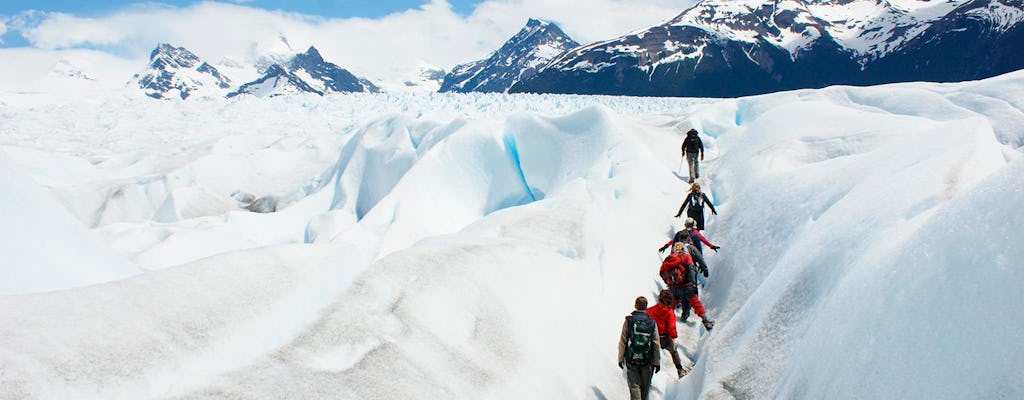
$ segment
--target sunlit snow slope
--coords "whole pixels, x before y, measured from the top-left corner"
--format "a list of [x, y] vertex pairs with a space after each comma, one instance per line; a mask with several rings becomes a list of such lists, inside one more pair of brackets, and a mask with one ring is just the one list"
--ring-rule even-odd
[[708, 255], [712, 276], [702, 295], [717, 329], [701, 336], [694, 321], [681, 325], [681, 354], [698, 366], [678, 383], [666, 354], [654, 398], [1021, 398], [1024, 378], [1013, 366], [1021, 356], [1022, 254], [1018, 233], [1024, 226], [1024, 165], [1019, 150], [1024, 142], [1024, 73], [964, 84], [906, 84], [864, 88], [837, 87], [727, 100], [469, 94], [359, 95], [163, 102], [134, 98], [23, 100], [18, 93], [0, 93], [0, 181], [6, 193], [30, 194], [31, 203], [3, 198], [3, 275], [24, 277], [0, 287], [0, 398], [194, 399], [249, 398], [435, 399], [629, 398], [614, 356], [619, 329], [637, 294], [652, 297], [659, 290], [657, 249], [680, 224], [672, 218], [687, 188], [677, 177], [681, 133], [692, 126], [702, 132], [708, 154], [701, 179], [721, 214], [709, 220], [706, 234], [723, 249]]

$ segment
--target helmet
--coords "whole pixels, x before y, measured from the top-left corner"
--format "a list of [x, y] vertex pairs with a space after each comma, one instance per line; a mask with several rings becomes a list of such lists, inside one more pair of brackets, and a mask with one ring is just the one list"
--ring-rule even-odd
[[692, 217], [688, 217], [684, 222], [684, 226], [688, 228], [692, 228], [696, 226], [696, 221]]

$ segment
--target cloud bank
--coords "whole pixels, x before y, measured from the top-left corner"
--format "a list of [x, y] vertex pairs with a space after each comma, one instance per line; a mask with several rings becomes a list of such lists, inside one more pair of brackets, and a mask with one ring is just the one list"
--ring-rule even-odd
[[17, 30], [33, 47], [55, 50], [73, 48], [95, 49], [131, 59], [144, 60], [157, 43], [165, 42], [188, 48], [201, 57], [216, 63], [227, 59], [246, 65], [264, 54], [291, 54], [315, 45], [327, 59], [366, 77], [383, 80], [405, 78], [416, 74], [420, 67], [439, 67], [448, 70], [455, 65], [484, 58], [524, 26], [528, 18], [540, 18], [555, 22], [577, 41], [586, 43], [610, 38], [660, 23], [682, 12], [690, 4], [667, 0], [496, 0], [481, 2], [470, 15], [459, 15], [446, 0], [433, 0], [419, 7], [374, 19], [360, 18], [335, 19], [249, 7], [243, 4], [208, 1], [185, 7], [175, 7], [150, 3], [142, 3], [100, 17], [83, 17], [60, 13], [48, 13], [33, 16], [32, 22], [0, 29]]

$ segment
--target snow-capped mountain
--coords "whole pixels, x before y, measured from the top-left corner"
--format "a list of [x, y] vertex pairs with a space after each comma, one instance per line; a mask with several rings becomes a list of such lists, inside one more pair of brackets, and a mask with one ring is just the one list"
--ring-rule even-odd
[[306, 52], [295, 56], [288, 64], [290, 72], [300, 77], [306, 82], [315, 88], [325, 93], [338, 92], [380, 92], [379, 88], [368, 80], [357, 77], [345, 69], [333, 63], [325, 61], [315, 47], [311, 46]]
[[[1021, 69], [1024, 58], [1024, 24], [1024, 3], [1020, 0], [972, 0], [932, 24], [923, 32], [897, 51], [868, 66], [868, 75], [874, 79], [864, 83], [883, 82], [882, 77], [903, 81], [912, 80], [942, 81], [973, 80]], [[957, 57], [949, 57], [949, 49], [956, 49]]]
[[[664, 24], [617, 38], [580, 47], [559, 56], [534, 76], [515, 85], [510, 92], [546, 92], [563, 93], [733, 97], [799, 88], [811, 88], [837, 84], [879, 83], [931, 79], [937, 75], [948, 81], [986, 77], [1024, 67], [1024, 57], [1013, 57], [1019, 42], [1020, 1], [947, 0], [938, 2], [915, 0], [882, 1], [864, 0], [792, 0], [769, 2], [757, 0], [713, 0], [701, 2]], [[1000, 67], [975, 62], [955, 40], [937, 41], [929, 38], [947, 35], [965, 36], [962, 20], [989, 22], [971, 22], [976, 29], [971, 47], [984, 54], [1000, 47], [999, 58], [1008, 60]], [[916, 60], [923, 67], [892, 75], [873, 64], [883, 65], [888, 57]], [[938, 68], [932, 59], [945, 59], [944, 64], [973, 64], [965, 68]]]
[[227, 97], [232, 97], [242, 94], [249, 94], [259, 97], [270, 97], [301, 93], [314, 93], [322, 96], [324, 92], [313, 87], [302, 79], [279, 64], [272, 64], [264, 74], [255, 81], [244, 84], [237, 90], [228, 94]]
[[459, 65], [445, 76], [440, 88], [440, 92], [505, 92], [517, 82], [533, 76], [539, 68], [560, 54], [579, 45], [554, 24], [536, 19], [529, 19], [525, 27], [507, 41], [487, 59]]
[[270, 97], [279, 95], [299, 93], [313, 93], [321, 95], [334, 92], [380, 92], [379, 88], [369, 81], [355, 76], [348, 71], [332, 63], [325, 61], [315, 47], [311, 46], [306, 52], [295, 56], [285, 64], [272, 64], [261, 77], [254, 81], [242, 85], [238, 90], [228, 94], [228, 98], [241, 94], [250, 94], [260, 97]]
[[214, 67], [183, 47], [175, 47], [166, 43], [161, 43], [151, 52], [149, 65], [146, 71], [136, 74], [131, 81], [141, 87], [147, 96], [159, 99], [176, 98], [185, 99], [193, 95], [200, 94], [220, 97], [224, 95], [231, 86], [231, 81]]

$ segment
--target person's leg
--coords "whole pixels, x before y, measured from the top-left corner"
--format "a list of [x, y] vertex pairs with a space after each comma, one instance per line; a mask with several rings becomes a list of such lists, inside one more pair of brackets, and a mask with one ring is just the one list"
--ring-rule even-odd
[[695, 293], [688, 298], [689, 305], [693, 307], [694, 311], [699, 317], [704, 318], [705, 313], [705, 309], [702, 303], [699, 298], [698, 294]]
[[698, 168], [697, 164], [698, 160], [698, 153], [691, 153], [687, 152], [686, 156], [688, 167], [688, 176], [691, 180], [691, 181], [698, 178]]
[[703, 231], [704, 229], [704, 218], [703, 209], [699, 208], [689, 207], [687, 210], [687, 215], [695, 220], [696, 224], [696, 229]]
[[654, 366], [647, 366], [641, 369], [641, 377], [640, 388], [641, 400], [647, 400], [649, 397], [649, 393], [654, 373]]
[[627, 372], [627, 380], [630, 396], [630, 400], [642, 400], [641, 383], [642, 379], [641, 375], [642, 368], [631, 366], [627, 366], [626, 370]]
[[673, 307], [674, 309], [676, 304], [681, 307], [680, 316], [681, 320], [685, 322], [689, 315], [690, 305], [684, 300], [688, 298], [687, 293], [684, 287], [676, 285], [677, 286], [670, 286], [669, 289], [676, 301]]
[[699, 168], [699, 162], [700, 162], [699, 158], [698, 153], [694, 153], [694, 165], [693, 170], [694, 168], [694, 174], [695, 178], [699, 178], [700, 177]]
[[668, 350], [672, 359], [674, 365], [678, 370], [682, 370], [681, 360], [677, 350], [674, 343], [674, 340], [667, 335], [659, 335], [660, 339], [660, 344], [662, 348]]

